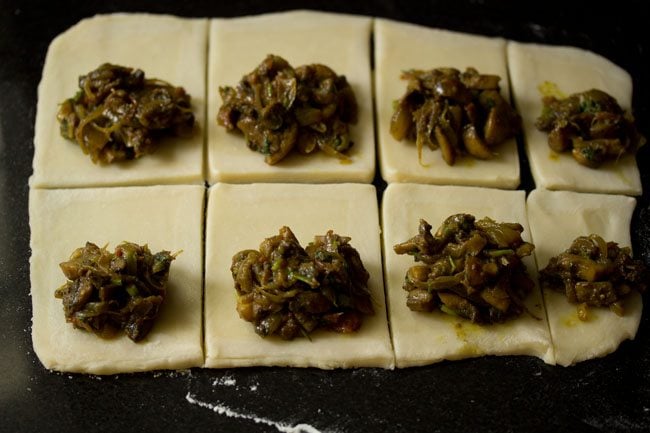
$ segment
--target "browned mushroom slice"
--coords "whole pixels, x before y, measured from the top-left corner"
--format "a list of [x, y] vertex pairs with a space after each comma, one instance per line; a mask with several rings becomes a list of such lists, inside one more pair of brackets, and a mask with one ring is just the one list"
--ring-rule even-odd
[[411, 311], [415, 311], [426, 312], [430, 312], [434, 309], [436, 304], [435, 299], [433, 293], [425, 289], [416, 289], [408, 292], [407, 299], [407, 305]]
[[274, 165], [285, 157], [291, 150], [296, 142], [298, 130], [297, 123], [293, 123], [279, 134], [266, 134], [264, 144], [265, 148], [269, 149], [264, 161], [270, 165]]
[[506, 313], [510, 307], [511, 298], [506, 289], [497, 285], [496, 286], [487, 288], [483, 290], [480, 294], [481, 298], [486, 302], [500, 311]]
[[413, 125], [413, 120], [411, 110], [407, 102], [407, 98], [404, 98], [396, 104], [395, 112], [391, 118], [390, 129], [390, 133], [396, 140], [400, 141], [408, 137], [409, 132]]
[[572, 145], [573, 128], [569, 125], [560, 126], [560, 125], [549, 132], [548, 143], [550, 148], [556, 152], [561, 153], [567, 151], [571, 149]]
[[498, 104], [491, 109], [490, 108], [483, 130], [483, 136], [486, 144], [492, 146], [504, 141], [508, 138], [513, 136], [510, 118], [510, 113], [507, 108], [501, 104]]
[[445, 309], [452, 313], [466, 318], [473, 321], [477, 321], [479, 314], [478, 309], [470, 302], [462, 297], [452, 293], [446, 292], [439, 292], [438, 295]]
[[463, 128], [463, 142], [468, 153], [473, 156], [480, 159], [489, 159], [493, 157], [493, 154], [483, 139], [479, 136], [475, 126], [470, 123]]
[[440, 147], [443, 159], [449, 165], [454, 165], [456, 158], [457, 153], [456, 148], [451, 140], [452, 140], [451, 136], [447, 135], [448, 131], [443, 131], [443, 127], [437, 125], [434, 130], [435, 137], [437, 142]]
[[584, 140], [577, 136], [572, 142], [573, 143], [572, 156], [581, 164], [591, 168], [598, 168], [607, 159], [608, 155], [607, 142], [612, 140], [603, 139], [591, 140]]

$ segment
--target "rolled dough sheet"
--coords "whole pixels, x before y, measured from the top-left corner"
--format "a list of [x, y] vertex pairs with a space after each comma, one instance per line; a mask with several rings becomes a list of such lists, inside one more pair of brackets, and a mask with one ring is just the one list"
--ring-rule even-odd
[[[531, 192], [527, 201], [528, 214], [534, 242], [536, 246], [535, 253], [539, 269], [546, 267], [550, 258], [566, 250], [576, 237], [597, 233], [607, 241], [617, 242], [621, 246], [631, 246], [629, 227], [636, 201], [631, 197], [596, 194], [588, 194], [563, 191], [554, 192], [538, 189]], [[590, 308], [588, 321], [584, 322], [578, 319], [576, 305], [568, 302], [565, 295], [551, 290], [543, 290], [544, 297], [557, 363], [566, 366], [589, 359], [604, 356], [616, 350], [620, 343], [626, 339], [634, 339], [641, 319], [642, 305], [641, 296], [636, 292], [624, 301], [625, 315], [621, 318], [607, 308]]]
[[[219, 182], [241, 183], [256, 182], [294, 182], [315, 183], [338, 182], [371, 182], [374, 176], [375, 162], [374, 133], [373, 127], [370, 58], [371, 18], [358, 16], [306, 11], [293, 11], [232, 19], [212, 19], [210, 30], [208, 81], [208, 166], [210, 183]], [[241, 133], [229, 133], [215, 122], [222, 101], [218, 91], [220, 86], [235, 86], [243, 76], [256, 68], [268, 54], [280, 55], [294, 67], [314, 63], [329, 65], [338, 75], [345, 75], [356, 96], [359, 111], [357, 125], [351, 125], [351, 135], [354, 145], [348, 153], [353, 163], [343, 163], [337, 158], [327, 156], [321, 152], [307, 156], [292, 154], [274, 166], [267, 165], [262, 154], [249, 150]]]
[[[124, 187], [90, 189], [54, 190], [30, 189], [29, 205], [32, 255], [30, 261], [31, 292], [33, 308], [32, 338], [36, 354], [46, 368], [60, 371], [105, 374], [165, 369], [181, 369], [203, 365], [202, 334], [202, 233], [205, 187], [187, 185], [178, 186]], [[148, 245], [153, 254], [164, 249], [173, 252], [182, 251], [171, 264], [167, 296], [151, 331], [141, 342], [135, 343], [122, 334], [112, 339], [103, 339], [66, 323], [61, 300], [54, 297], [54, 290], [67, 281], [58, 264], [66, 260], [74, 250], [90, 241], [101, 247], [107, 244], [110, 251], [124, 240]]]
[[442, 158], [440, 150], [423, 149], [423, 161], [426, 167], [419, 163], [415, 142], [405, 140], [399, 143], [390, 134], [390, 123], [393, 112], [392, 103], [402, 97], [406, 90], [406, 81], [400, 78], [402, 71], [410, 69], [428, 69], [451, 66], [463, 71], [468, 67], [474, 67], [481, 73], [499, 75], [502, 94], [509, 100], [509, 88], [505, 52], [505, 40], [429, 28], [377, 18], [374, 25], [375, 48], [375, 86], [380, 165], [382, 176], [387, 182], [409, 182], [482, 186], [515, 189], [520, 183], [520, 171], [516, 141], [512, 139], [499, 145], [495, 150], [499, 155], [491, 160], [484, 161], [465, 156], [449, 167]]
[[[397, 366], [404, 367], [429, 364], [447, 359], [452, 360], [488, 355], [530, 355], [538, 357], [551, 365], [555, 362], [541, 294], [537, 286], [525, 301], [525, 305], [537, 319], [526, 313], [515, 319], [501, 324], [479, 326], [467, 320], [439, 312], [425, 313], [411, 311], [406, 305], [406, 293], [402, 287], [406, 271], [415, 263], [411, 256], [394, 254], [393, 245], [407, 240], [416, 234], [420, 218], [427, 220], [436, 230], [448, 216], [458, 213], [470, 213], [479, 219], [487, 216], [499, 222], [519, 222], [524, 228], [523, 239], [529, 241], [531, 237], [527, 221], [524, 191], [508, 191], [471, 187], [441, 186], [406, 184], [390, 184], [384, 194], [382, 207], [383, 235], [386, 286], [390, 321]], [[530, 277], [537, 282], [536, 268], [533, 256], [523, 259]]]
[[569, 190], [583, 192], [612, 193], [639, 195], [643, 192], [635, 156], [628, 155], [616, 161], [608, 162], [596, 170], [580, 165], [569, 153], [557, 154], [548, 147], [548, 134], [537, 130], [534, 125], [542, 110], [542, 96], [537, 87], [546, 81], [556, 84], [561, 92], [567, 95], [595, 88], [605, 91], [614, 97], [622, 108], [627, 110], [631, 109], [632, 87], [632, 79], [628, 73], [607, 59], [591, 52], [573, 47], [551, 46], [513, 42], [508, 42], [508, 61], [515, 104], [523, 119], [524, 137], [531, 170], [537, 187], [554, 190]]
[[[84, 19], [55, 38], [49, 47], [39, 88], [34, 140], [35, 150], [30, 186], [48, 188], [193, 183], [203, 183], [203, 149], [205, 121], [205, 78], [208, 19], [184, 19], [162, 15], [136, 14], [111, 14]], [[106, 62], [143, 69], [146, 77], [162, 79], [175, 86], [183, 87], [191, 97], [196, 126], [192, 137], [184, 138], [176, 137], [166, 139], [154, 153], [132, 161], [100, 166], [92, 163], [90, 157], [82, 152], [79, 145], [61, 136], [56, 115], [60, 103], [78, 92], [78, 76], [86, 74]]]
[[[394, 360], [386, 317], [379, 235], [380, 231], [375, 186], [360, 184], [315, 185], [285, 184], [264, 184], [234, 185], [218, 183], [209, 189], [206, 229], [205, 320], [205, 333], [206, 367], [271, 366], [317, 367], [322, 369], [357, 367], [374, 367], [393, 368]], [[257, 249], [265, 238], [276, 235], [283, 225], [289, 226], [303, 247], [313, 240], [314, 235], [322, 235], [332, 228], [337, 234], [351, 236], [350, 244], [358, 250], [365, 267], [370, 275], [368, 286], [374, 301], [375, 315], [365, 317], [359, 332], [349, 334], [320, 331], [311, 334], [311, 340], [301, 337], [288, 342], [276, 337], [263, 338], [255, 334], [253, 324], [240, 319], [236, 310], [236, 295], [230, 269], [233, 254], [244, 249]]]

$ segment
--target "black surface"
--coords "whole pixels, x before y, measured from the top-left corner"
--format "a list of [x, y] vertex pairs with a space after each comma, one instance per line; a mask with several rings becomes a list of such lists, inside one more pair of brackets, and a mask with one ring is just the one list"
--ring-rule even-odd
[[[569, 2], [535, 3], [508, 1], [493, 3], [481, 0], [412, 2], [384, 1], [371, 4], [340, 1], [247, 1], [233, 2], [115, 1], [102, 5], [91, 2], [51, 2], [44, 4], [0, 0], [0, 431], [196, 431], [277, 431], [276, 426], [255, 422], [262, 418], [288, 426], [305, 423], [323, 431], [353, 432], [358, 431], [650, 431], [650, 324], [646, 312], [635, 341], [623, 343], [617, 352], [605, 358], [582, 363], [572, 368], [550, 367], [531, 357], [488, 357], [395, 371], [368, 369], [336, 371], [283, 368], [257, 368], [151, 373], [102, 377], [46, 372], [34, 355], [31, 342], [31, 300], [29, 296], [29, 232], [27, 206], [27, 179], [31, 172], [36, 92], [47, 47], [52, 38], [82, 18], [99, 12], [144, 11], [192, 16], [231, 16], [305, 7], [387, 17], [431, 26], [520, 40], [574, 45], [602, 53], [629, 71], [634, 76], [634, 108], [641, 130], [648, 136], [650, 79], [646, 14], [641, 13], [641, 2], [589, 3], [588, 8]], [[632, 228], [635, 253], [650, 263], [649, 193], [640, 199]], [[650, 192], [648, 145], [639, 154], [644, 190]], [[233, 411], [223, 414], [187, 400], [192, 399]], [[530, 174], [524, 173], [524, 188], [531, 189]], [[235, 413], [257, 417], [253, 419], [236, 418]]]

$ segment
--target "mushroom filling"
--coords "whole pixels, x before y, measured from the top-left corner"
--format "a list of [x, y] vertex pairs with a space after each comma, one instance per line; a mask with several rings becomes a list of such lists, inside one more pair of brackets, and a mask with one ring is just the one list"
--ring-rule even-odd
[[69, 260], [60, 264], [60, 268], [69, 281], [55, 291], [55, 297], [62, 300], [66, 320], [76, 328], [92, 332], [102, 337], [112, 337], [121, 329], [132, 341], [139, 341], [147, 335], [152, 327], [165, 297], [169, 271], [171, 262], [177, 256], [165, 251], [152, 254], [146, 245], [142, 246], [128, 242], [124, 242], [117, 246], [113, 253], [88, 241], [85, 246], [74, 251]]
[[591, 168], [597, 168], [608, 160], [616, 160], [627, 153], [635, 153], [646, 141], [636, 128], [633, 115], [622, 109], [614, 98], [605, 92], [595, 89], [584, 92], [577, 93], [564, 98], [553, 96], [544, 96], [542, 113], [534, 125], [541, 131], [548, 132], [548, 144], [551, 149], [559, 153], [570, 151], [577, 162]]
[[527, 275], [522, 258], [531, 254], [534, 249], [533, 245], [522, 240], [523, 227], [516, 223], [498, 223], [487, 217], [476, 222], [474, 215], [456, 214], [447, 218], [433, 236], [431, 226], [424, 220], [420, 220], [418, 234], [405, 242], [395, 245], [393, 250], [398, 254], [408, 254], [413, 256], [416, 262], [423, 263], [408, 268], [402, 288], [407, 291], [407, 306], [414, 311], [428, 312], [439, 310], [445, 313], [463, 317], [477, 323], [489, 323], [502, 322], [526, 311], [523, 301], [533, 289], [534, 283]]
[[218, 113], [217, 122], [229, 131], [238, 130], [243, 133], [249, 148], [265, 155], [265, 162], [271, 165], [278, 163], [295, 148], [300, 154], [311, 154], [319, 150], [328, 155], [347, 160], [346, 153], [353, 144], [350, 138], [349, 125], [357, 122], [357, 105], [354, 93], [344, 76], [340, 76], [327, 66], [319, 64], [304, 65], [294, 69], [288, 62], [279, 56], [269, 55], [256, 69], [243, 77], [236, 87], [225, 86], [218, 88], [223, 102]]
[[159, 145], [161, 139], [167, 136], [191, 136], [195, 120], [190, 106], [190, 97], [182, 87], [175, 87], [161, 80], [155, 79], [146, 79], [143, 70], [104, 63], [98, 68], [79, 78], [79, 90], [75, 96], [62, 102], [57, 113], [61, 135], [65, 138], [75, 141], [85, 154], [89, 154], [94, 163], [109, 163], [134, 159], [154, 152]]
[[337, 235], [330, 230], [323, 236], [315, 236], [314, 241], [303, 249], [290, 229], [286, 226], [281, 228], [278, 235], [265, 239], [258, 250], [243, 250], [233, 256], [231, 270], [237, 294], [237, 310], [241, 318], [254, 324], [256, 333], [262, 336], [277, 335], [287, 340], [300, 336], [307, 336], [319, 327], [342, 333], [355, 332], [361, 327], [364, 315], [375, 314], [367, 284], [369, 277], [356, 250], [349, 244], [350, 238]]
[[595, 234], [587, 236], [581, 236], [575, 239], [566, 251], [550, 259], [548, 265], [540, 271], [540, 282], [543, 288], [549, 288], [566, 294], [568, 301], [574, 304], [578, 304], [577, 309], [579, 319], [584, 321], [589, 319], [589, 307], [607, 307], [621, 317], [624, 313], [623, 301], [626, 296], [634, 290], [643, 293], [646, 289], [650, 274], [642, 261], [631, 259], [631, 251], [629, 247], [620, 248], [616, 242], [606, 242], [599, 236]]
[[489, 159], [495, 156], [494, 147], [518, 133], [521, 128], [521, 118], [499, 92], [500, 76], [479, 74], [477, 70], [470, 67], [463, 73], [453, 68], [439, 68], [427, 71], [417, 70], [404, 71], [401, 78], [408, 81], [406, 93], [394, 105], [394, 113], [391, 120], [390, 133], [398, 142], [404, 139], [415, 140], [420, 164], [424, 165], [422, 161], [422, 150], [425, 146], [433, 150], [440, 148], [443, 159], [449, 165], [453, 165], [458, 157], [465, 153], [479, 159]]

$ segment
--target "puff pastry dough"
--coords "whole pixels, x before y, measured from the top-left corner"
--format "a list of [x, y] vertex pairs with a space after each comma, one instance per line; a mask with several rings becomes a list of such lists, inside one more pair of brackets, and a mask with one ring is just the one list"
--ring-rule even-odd
[[[185, 19], [161, 15], [137, 14], [110, 14], [85, 19], [56, 37], [49, 46], [39, 87], [34, 141], [35, 149], [33, 164], [34, 173], [30, 180], [32, 187], [74, 187], [195, 183], [203, 183], [203, 129], [205, 125], [205, 74], [208, 19]], [[102, 166], [93, 164], [88, 155], [83, 154], [78, 144], [63, 138], [60, 134], [56, 114], [60, 103], [78, 91], [78, 78], [106, 62], [143, 69], [147, 77], [162, 79], [183, 88], [190, 94], [197, 125], [193, 136], [188, 138], [169, 138], [153, 153], [137, 160]]]
[[537, 130], [534, 125], [542, 110], [542, 96], [538, 89], [539, 85], [546, 81], [556, 84], [561, 91], [567, 95], [595, 88], [605, 91], [614, 97], [623, 109], [630, 110], [632, 94], [632, 80], [628, 73], [607, 59], [591, 52], [577, 48], [508, 42], [508, 61], [515, 104], [523, 119], [523, 124], [526, 148], [531, 170], [537, 187], [555, 190], [570, 190], [583, 192], [614, 193], [633, 195], [641, 195], [642, 187], [636, 159], [633, 155], [627, 155], [619, 160], [606, 163], [598, 169], [593, 169], [580, 165], [569, 153], [557, 154], [548, 147], [548, 133]]
[[[30, 190], [29, 205], [32, 255], [30, 261], [31, 292], [33, 308], [32, 338], [35, 352], [46, 368], [62, 371], [105, 374], [163, 369], [178, 369], [201, 366], [203, 362], [201, 309], [202, 303], [201, 277], [202, 271], [202, 232], [205, 188], [201, 186], [178, 186], [124, 187], [98, 189], [50, 190], [34, 189]], [[77, 329], [65, 321], [61, 299], [54, 298], [54, 290], [66, 281], [58, 263], [66, 260], [75, 249], [90, 241], [100, 246], [108, 244], [110, 250], [124, 240], [148, 245], [154, 253], [161, 250], [183, 251], [172, 263], [169, 276], [168, 294], [151, 331], [143, 341], [135, 343], [123, 335], [110, 339], [102, 339], [90, 333]]]
[[[326, 369], [342, 367], [375, 367], [392, 368], [394, 363], [385, 309], [379, 236], [380, 232], [375, 187], [370, 185], [355, 184], [321, 185], [273, 184], [229, 185], [220, 183], [211, 187], [209, 192], [206, 228], [205, 321], [205, 333], [206, 367], [258, 366], [263, 365], [304, 367], [311, 366]], [[262, 338], [255, 333], [252, 324], [240, 319], [236, 311], [236, 296], [230, 268], [233, 254], [244, 249], [256, 249], [265, 238], [276, 235], [283, 224], [289, 226], [303, 246], [312, 241], [314, 236], [332, 229], [337, 233], [351, 237], [350, 244], [359, 251], [363, 263], [370, 275], [368, 285], [375, 304], [375, 315], [365, 317], [361, 330], [348, 335], [319, 330], [311, 335], [311, 341], [305, 338], [285, 341], [275, 337]]]
[[[470, 187], [420, 185], [408, 184], [390, 184], [384, 194], [382, 207], [383, 241], [385, 256], [385, 276], [390, 321], [397, 366], [402, 367], [429, 364], [446, 359], [451, 360], [487, 355], [533, 355], [553, 365], [554, 357], [540, 290], [536, 288], [525, 301], [526, 306], [537, 319], [525, 313], [516, 319], [500, 324], [480, 326], [464, 319], [450, 316], [439, 312], [427, 313], [413, 312], [406, 305], [406, 292], [401, 288], [406, 271], [414, 262], [410, 256], [398, 255], [393, 252], [393, 245], [405, 241], [416, 234], [420, 217], [426, 219], [435, 229], [450, 215], [457, 213], [469, 213], [479, 218], [487, 216], [501, 222], [519, 222], [524, 228], [523, 239], [530, 242], [530, 233], [527, 222], [524, 191], [508, 191]], [[537, 281], [537, 274], [533, 256], [523, 259], [532, 280]]]
[[[630, 197], [580, 193], [561, 191], [534, 190], [529, 195], [527, 205], [533, 240], [536, 246], [535, 253], [539, 269], [546, 267], [550, 258], [566, 250], [576, 237], [596, 233], [608, 241], [614, 241], [623, 246], [630, 246], [631, 242], [629, 231], [630, 223], [636, 200]], [[589, 359], [604, 356], [616, 350], [620, 343], [626, 339], [633, 339], [639, 326], [642, 310], [641, 296], [635, 291], [624, 303], [625, 313], [621, 318], [607, 308], [590, 308], [588, 321], [584, 322], [578, 319], [575, 304], [569, 303], [564, 294], [549, 290], [543, 292], [557, 363], [565, 366]]]
[[[293, 11], [229, 19], [212, 19], [210, 29], [208, 80], [208, 166], [210, 183], [219, 182], [243, 183], [254, 182], [298, 182], [313, 183], [336, 182], [371, 182], [374, 176], [375, 158], [372, 106], [370, 58], [370, 35], [372, 19], [367, 17], [307, 11]], [[294, 67], [312, 63], [320, 63], [329, 66], [339, 75], [345, 75], [356, 96], [359, 111], [357, 124], [351, 126], [351, 138], [354, 143], [348, 154], [353, 162], [346, 164], [335, 158], [326, 156], [321, 152], [307, 156], [292, 154], [273, 166], [266, 165], [263, 155], [248, 149], [242, 134], [228, 132], [216, 123], [218, 108], [223, 104], [217, 88], [227, 85], [234, 86], [263, 60], [267, 54], [281, 55]]]
[[406, 81], [400, 79], [401, 71], [409, 69], [428, 69], [451, 66], [463, 71], [470, 66], [485, 74], [496, 74], [501, 77], [500, 86], [505, 98], [509, 100], [509, 88], [505, 52], [505, 39], [471, 35], [424, 27], [382, 19], [376, 19], [374, 28], [375, 46], [375, 86], [380, 167], [383, 178], [389, 182], [409, 182], [484, 186], [515, 189], [520, 183], [520, 172], [517, 147], [514, 138], [501, 144], [495, 150], [499, 154], [494, 159], [483, 161], [467, 157], [461, 159], [453, 166], [448, 166], [441, 157], [440, 151], [423, 150], [423, 161], [427, 167], [419, 163], [415, 143], [407, 141], [397, 142], [390, 134], [390, 121], [393, 113], [392, 102], [399, 99], [406, 91]]

